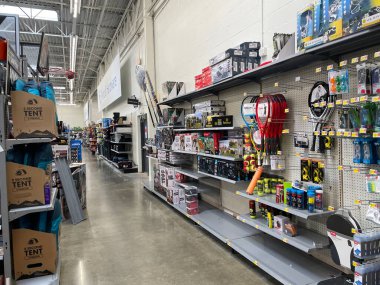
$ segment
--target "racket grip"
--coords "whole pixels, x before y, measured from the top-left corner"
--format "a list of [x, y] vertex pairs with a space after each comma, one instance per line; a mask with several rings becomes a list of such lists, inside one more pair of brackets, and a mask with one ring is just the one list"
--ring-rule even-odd
[[252, 195], [259, 179], [261, 176], [263, 171], [263, 167], [259, 166], [261, 167], [258, 167], [248, 187], [246, 191], [247, 194]]
[[312, 144], [310, 150], [311, 151], [315, 151], [316, 143], [316, 136], [313, 134]]

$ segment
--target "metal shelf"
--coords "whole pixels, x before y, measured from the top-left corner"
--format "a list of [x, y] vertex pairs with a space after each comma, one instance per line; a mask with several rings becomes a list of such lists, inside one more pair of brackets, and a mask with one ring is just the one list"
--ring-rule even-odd
[[181, 103], [205, 96], [211, 94], [218, 94], [218, 92], [253, 81], [260, 82], [262, 78], [275, 75], [279, 73], [286, 72], [305, 66], [305, 63], [309, 64], [323, 60], [332, 59], [337, 62], [339, 56], [348, 53], [378, 45], [380, 42], [380, 26], [375, 26], [356, 33], [333, 41], [287, 57], [259, 67], [250, 71], [240, 74], [210, 86], [170, 99], [160, 102], [159, 105], [172, 105]]
[[[257, 266], [285, 285], [298, 285], [321, 284], [329, 285], [336, 284], [344, 284], [340, 271], [324, 263], [305, 253], [294, 249], [286, 244], [264, 234], [260, 234], [239, 239], [232, 240], [229, 244], [233, 249], [252, 262]], [[334, 280], [340, 280], [340, 282], [334, 282]]]
[[174, 150], [172, 151], [175, 153], [181, 153], [186, 154], [197, 155], [197, 152], [189, 151]]
[[132, 142], [120, 142], [110, 141], [111, 143], [116, 144], [132, 144]]
[[313, 250], [327, 247], [329, 244], [328, 238], [310, 230], [297, 226], [297, 236], [291, 237], [278, 230], [268, 227], [266, 218], [258, 217], [262, 214], [257, 213], [257, 218], [255, 219], [250, 218], [249, 214], [242, 215], [235, 217], [244, 223], [248, 224], [265, 233], [270, 235], [275, 238], [280, 240], [307, 253], [311, 252]]
[[238, 127], [211, 127], [213, 128], [208, 128], [190, 129], [175, 129], [172, 131], [177, 132], [190, 132], [207, 131], [217, 131], [230, 130], [241, 129]]
[[175, 169], [175, 171], [184, 175], [190, 177], [194, 179], [198, 179], [197, 180], [201, 178], [206, 177], [206, 175], [204, 175], [196, 171], [189, 169]]
[[229, 179], [222, 177], [214, 175], [213, 175], [199, 171], [197, 172], [206, 176], [211, 177], [215, 179], [221, 180], [229, 183], [234, 184], [241, 182], [242, 181], [237, 181]]
[[158, 158], [156, 157], [151, 156], [147, 155], [146, 157], [151, 159], [158, 160]]
[[157, 129], [162, 129], [171, 128], [175, 129], [176, 128], [182, 128], [185, 126], [178, 126], [169, 125], [165, 126], [156, 126]]
[[117, 151], [113, 149], [111, 149], [111, 151], [116, 153], [119, 154], [132, 154], [132, 151]]
[[6, 148], [7, 150], [11, 148], [12, 148], [13, 145], [19, 145], [35, 143], [50, 143], [52, 140], [52, 138], [28, 138], [26, 139], [7, 139], [6, 142]]
[[302, 210], [290, 207], [288, 205], [276, 203], [276, 199], [275, 195], [270, 195], [259, 197], [261, 196], [255, 195], [249, 195], [244, 192], [240, 191], [236, 191], [235, 194], [246, 198], [261, 203], [283, 211], [302, 218], [307, 219], [318, 216], [326, 215], [330, 215], [334, 213], [334, 211], [330, 211], [316, 212], [310, 213], [306, 210]]
[[198, 156], [210, 157], [212, 158], [224, 160], [233, 161], [242, 161], [245, 159], [241, 158], [238, 158], [226, 156], [216, 155], [201, 153], [197, 153]]
[[40, 212], [49, 211], [54, 209], [54, 205], [55, 199], [57, 195], [58, 189], [56, 188], [52, 188], [50, 203], [46, 205], [30, 207], [22, 208], [20, 208], [9, 210], [9, 221], [12, 221], [21, 217], [28, 214], [33, 213]]

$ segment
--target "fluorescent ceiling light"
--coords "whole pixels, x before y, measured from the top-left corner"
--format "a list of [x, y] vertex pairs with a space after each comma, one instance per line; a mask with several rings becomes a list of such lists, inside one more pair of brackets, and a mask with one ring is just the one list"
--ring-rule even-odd
[[56, 90], [65, 90], [66, 88], [67, 87], [59, 86], [54, 86], [53, 89]]
[[77, 18], [78, 14], [80, 14], [81, 4], [81, 0], [70, 0], [70, 12], [73, 16], [73, 18]]
[[75, 103], [65, 103], [61, 102], [63, 103], [59, 102], [58, 101], [57, 105], [64, 106], [77, 106], [77, 104]]
[[73, 92], [72, 91], [69, 93], [70, 99], [70, 104], [74, 104]]
[[74, 79], [73, 79], [69, 81], [69, 90], [72, 92], [74, 88]]
[[0, 9], [1, 13], [10, 14], [15, 14], [19, 16], [21, 18], [29, 18], [41, 20], [56, 21], [58, 21], [58, 16], [57, 12], [53, 10], [29, 8], [27, 7], [20, 7], [5, 5], [0, 5]]
[[70, 70], [74, 72], [75, 72], [76, 58], [77, 48], [78, 40], [78, 36], [76, 35], [70, 35]]

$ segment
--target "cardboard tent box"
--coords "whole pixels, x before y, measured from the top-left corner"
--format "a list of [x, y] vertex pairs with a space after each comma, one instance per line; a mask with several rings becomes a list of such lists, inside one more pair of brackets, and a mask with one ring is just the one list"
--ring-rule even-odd
[[12, 110], [13, 130], [13, 134], [15, 138], [45, 138], [56, 137], [58, 134], [56, 122], [56, 108], [54, 103], [47, 99], [21, 91], [11, 91]]
[[54, 274], [56, 272], [57, 262], [57, 243], [55, 234], [47, 233], [25, 229], [14, 229], [12, 232], [13, 258], [15, 279], [17, 280], [44, 275]]
[[7, 178], [8, 198], [8, 202], [9, 208], [17, 208], [35, 206], [44, 205], [45, 201], [44, 188], [49, 186], [51, 190], [51, 184], [49, 172], [38, 168], [15, 163], [11, 162], [6, 162], [7, 172]]

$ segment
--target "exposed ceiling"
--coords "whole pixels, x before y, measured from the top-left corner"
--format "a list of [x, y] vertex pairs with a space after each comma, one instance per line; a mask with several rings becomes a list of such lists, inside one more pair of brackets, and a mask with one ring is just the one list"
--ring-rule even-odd
[[[20, 42], [36, 44], [40, 43], [42, 31], [48, 35], [49, 49], [49, 62], [50, 66], [62, 67], [67, 71], [70, 67], [70, 34], [75, 33], [78, 37], [78, 41], [75, 70], [76, 74], [74, 86], [74, 98], [76, 102], [81, 102], [87, 94], [96, 80], [97, 72], [100, 63], [115, 33], [120, 21], [130, 0], [81, 0], [81, 4], [80, 13], [76, 20], [76, 25], [74, 28], [72, 14], [70, 14], [70, 0], [31, 0], [17, 1], [0, 1], [0, 5], [10, 5], [14, 6], [53, 10], [58, 13], [59, 22], [28, 18], [20, 18]], [[62, 100], [68, 100], [69, 84], [64, 75], [56, 75], [50, 79], [55, 86], [66, 87], [66, 90], [62, 90], [56, 91]], [[31, 58], [33, 53], [29, 52]]]

